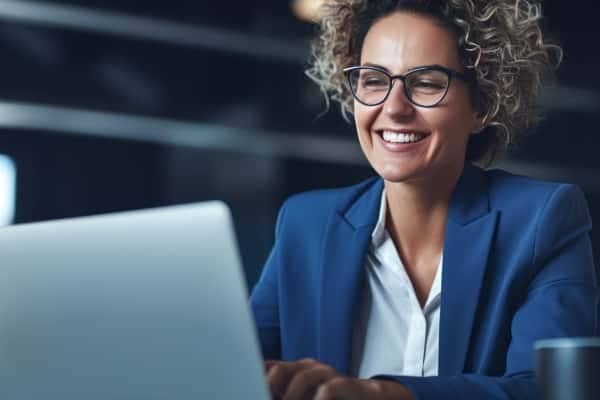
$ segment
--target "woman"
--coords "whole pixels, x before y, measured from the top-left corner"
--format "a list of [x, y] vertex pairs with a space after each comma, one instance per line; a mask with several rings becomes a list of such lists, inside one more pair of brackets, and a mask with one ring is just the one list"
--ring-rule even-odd
[[472, 163], [491, 160], [536, 118], [534, 107], [543, 72], [557, 48], [545, 43], [540, 30], [540, 7], [529, 0], [378, 0], [330, 0], [323, 9], [322, 31], [310, 74], [333, 99], [339, 102], [345, 115], [353, 114], [361, 148], [378, 176], [352, 187], [297, 195], [285, 202], [278, 217], [275, 245], [251, 297], [272, 395], [288, 400], [301, 399], [535, 399], [532, 367], [534, 342], [541, 338], [597, 335], [595, 303], [597, 292], [590, 240], [591, 223], [582, 193], [572, 185], [536, 181], [499, 171], [483, 171]]

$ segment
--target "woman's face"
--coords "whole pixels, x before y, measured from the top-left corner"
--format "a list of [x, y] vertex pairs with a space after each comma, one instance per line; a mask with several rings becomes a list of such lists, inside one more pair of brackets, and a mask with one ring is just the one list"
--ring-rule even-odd
[[[402, 81], [396, 79], [390, 94], [383, 104], [376, 106], [367, 106], [354, 101], [354, 112], [360, 145], [371, 165], [386, 181], [401, 182], [444, 177], [449, 173], [460, 171], [465, 160], [467, 143], [470, 133], [481, 129], [481, 122], [470, 101], [467, 84], [458, 78], [454, 78], [443, 101], [431, 109], [412, 105], [405, 96]], [[361, 56], [361, 65], [373, 65], [386, 69], [391, 75], [404, 74], [417, 67], [429, 65], [438, 65], [462, 72], [455, 40], [449, 32], [429, 17], [409, 12], [396, 12], [381, 19], [372, 26], [364, 41]], [[404, 143], [393, 142], [384, 140], [384, 132], [414, 134], [415, 142]]]

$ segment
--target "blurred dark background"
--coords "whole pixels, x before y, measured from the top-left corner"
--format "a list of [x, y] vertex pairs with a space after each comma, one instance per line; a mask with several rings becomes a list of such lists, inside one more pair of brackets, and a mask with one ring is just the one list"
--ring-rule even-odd
[[[318, 90], [303, 74], [315, 26], [298, 18], [292, 10], [292, 0], [216, 1], [160, 1], [106, 0], [0, 1], [0, 45], [3, 72], [0, 76], [0, 153], [11, 157], [16, 169], [15, 223], [61, 218], [214, 199], [224, 200], [232, 207], [248, 282], [254, 284], [272, 243], [275, 215], [284, 198], [301, 190], [351, 184], [371, 174], [354, 139], [354, 128], [342, 120], [337, 108], [320, 116], [325, 106]], [[594, 3], [577, 5], [577, 1], [544, 1], [545, 27], [565, 48], [565, 59], [558, 73], [558, 84], [545, 90], [541, 101], [548, 117], [498, 166], [535, 177], [578, 183], [586, 193], [594, 221], [600, 226], [600, 164], [596, 114], [600, 107], [600, 54], [592, 45], [600, 35]], [[593, 234], [597, 261], [600, 256], [600, 234]]]

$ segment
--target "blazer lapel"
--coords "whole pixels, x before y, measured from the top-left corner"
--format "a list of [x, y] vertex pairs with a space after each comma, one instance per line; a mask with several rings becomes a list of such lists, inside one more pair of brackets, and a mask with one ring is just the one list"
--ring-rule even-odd
[[483, 172], [475, 167], [467, 165], [456, 187], [451, 201], [445, 239], [442, 284], [442, 296], [440, 320], [439, 357], [439, 375], [455, 375], [463, 372], [468, 350], [480, 292], [484, 278], [490, 247], [494, 236], [497, 219], [497, 212], [490, 212], [487, 183]]
[[319, 357], [320, 361], [330, 365], [342, 374], [349, 374], [355, 317], [364, 275], [363, 266], [373, 230], [377, 219], [383, 185], [382, 179], [368, 182], [364, 191], [357, 196], [342, 201], [328, 226], [328, 231], [325, 238], [320, 292]]

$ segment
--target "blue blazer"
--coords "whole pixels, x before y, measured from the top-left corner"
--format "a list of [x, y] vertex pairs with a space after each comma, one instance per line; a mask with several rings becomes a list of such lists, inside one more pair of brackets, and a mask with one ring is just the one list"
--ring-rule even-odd
[[[472, 399], [515, 399], [530, 400], [536, 398], [533, 371], [533, 342], [543, 338], [597, 335], [597, 286], [590, 241], [591, 222], [586, 203], [580, 190], [572, 185], [538, 181], [500, 171], [485, 171], [467, 164], [452, 196], [445, 236], [441, 301], [439, 350], [439, 377], [386, 376], [380, 378], [396, 380], [409, 388], [419, 400]], [[275, 243], [259, 281], [252, 292], [251, 302], [265, 359], [294, 360], [309, 357], [330, 365], [343, 374], [349, 373], [354, 325], [364, 274], [365, 257], [377, 219], [383, 183], [378, 177], [349, 188], [311, 192], [293, 196], [282, 206], [278, 218]]]

